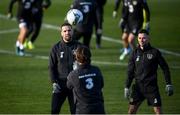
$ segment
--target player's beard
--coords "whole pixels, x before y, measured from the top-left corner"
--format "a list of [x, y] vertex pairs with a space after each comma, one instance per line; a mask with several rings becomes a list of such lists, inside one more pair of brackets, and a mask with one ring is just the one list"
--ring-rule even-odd
[[66, 36], [65, 37], [65, 41], [69, 42], [72, 41], [72, 36], [68, 35]]

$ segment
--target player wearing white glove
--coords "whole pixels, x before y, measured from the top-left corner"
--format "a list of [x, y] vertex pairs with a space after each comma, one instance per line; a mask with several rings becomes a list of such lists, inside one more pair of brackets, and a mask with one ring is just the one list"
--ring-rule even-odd
[[[148, 103], [149, 106], [153, 106], [153, 107], [155, 114], [162, 114], [161, 106], [162, 106], [161, 98], [158, 86], [158, 82], [157, 75], [158, 66], [159, 64], [162, 70], [163, 70], [164, 76], [166, 83], [167, 84], [165, 89], [168, 96], [172, 96], [174, 92], [173, 91], [173, 87], [171, 82], [171, 78], [169, 68], [167, 63], [159, 50], [151, 46], [149, 36], [149, 34], [147, 30], [143, 29], [138, 34], [138, 46], [132, 53], [129, 60], [128, 67], [128, 75], [126, 81], [124, 92], [124, 96], [125, 98], [129, 98], [129, 108], [128, 113], [131, 114], [136, 114], [137, 111], [142, 102], [146, 99]], [[129, 90], [134, 79], [135, 79], [135, 83], [132, 87], [131, 93], [130, 95]]]

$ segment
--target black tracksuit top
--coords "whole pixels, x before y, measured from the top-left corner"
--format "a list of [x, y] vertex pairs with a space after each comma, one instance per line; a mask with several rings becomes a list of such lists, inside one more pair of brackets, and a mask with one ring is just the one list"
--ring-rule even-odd
[[159, 64], [162, 69], [164, 74], [165, 79], [166, 83], [167, 84], [171, 84], [171, 81], [169, 68], [165, 60], [162, 56], [160, 51], [157, 49], [150, 46], [152, 45], [149, 44], [143, 48], [145, 49], [143, 50], [141, 50], [140, 47], [137, 47], [132, 53], [129, 60], [128, 67], [128, 74], [127, 79], [125, 85], [125, 87], [129, 88], [131, 84], [133, 79], [135, 78], [136, 83], [141, 84], [141, 86], [145, 87], [149, 87], [152, 88], [157, 86], [157, 72], [158, 66]]
[[80, 113], [89, 114], [95, 113], [98, 114], [99, 113], [103, 114], [104, 112], [104, 103], [103, 98], [102, 89], [104, 85], [103, 77], [99, 68], [98, 67], [87, 64], [85, 65], [81, 65], [77, 68], [79, 69], [74, 70], [68, 75], [67, 86], [68, 88], [73, 89], [74, 96], [76, 107], [76, 112]]
[[54, 48], [53, 46], [51, 53], [50, 51], [49, 62], [49, 69], [50, 73], [51, 81], [54, 82], [66, 81], [68, 75], [73, 69], [74, 56], [73, 55], [75, 49], [80, 45], [82, 45], [78, 42], [76, 41], [72, 41], [69, 43], [65, 43], [62, 39], [61, 41], [54, 45]]

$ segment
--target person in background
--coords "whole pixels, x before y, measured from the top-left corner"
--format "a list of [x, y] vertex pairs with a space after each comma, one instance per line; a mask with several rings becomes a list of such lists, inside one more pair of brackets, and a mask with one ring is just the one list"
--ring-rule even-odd
[[[33, 6], [32, 10], [33, 18], [32, 22], [31, 27], [26, 36], [27, 39], [26, 40], [24, 44], [25, 48], [31, 49], [30, 50], [35, 48], [34, 43], [38, 36], [42, 25], [43, 19], [43, 15], [44, 11], [50, 7], [51, 3], [51, 1], [49, 0], [35, 0], [35, 4]], [[28, 39], [29, 37], [29, 41]]]
[[[122, 31], [122, 36], [123, 46], [124, 48], [122, 53], [119, 58], [120, 60], [124, 60], [124, 59], [131, 51], [132, 50], [136, 48], [135, 41], [135, 39], [137, 35], [139, 30], [143, 28], [149, 31], [150, 13], [150, 11], [146, 0], [122, 0], [123, 5], [122, 8], [122, 16], [120, 20], [119, 25], [121, 27]], [[121, 0], [116, 0], [115, 3], [115, 7], [113, 13], [113, 17], [116, 17], [118, 8], [119, 8], [119, 3], [120, 5]]]
[[99, 68], [95, 66], [91, 65], [91, 53], [89, 48], [85, 46], [81, 46], [80, 48], [79, 46], [75, 52], [75, 58], [77, 62], [77, 66], [76, 69], [71, 72], [70, 73], [67, 78], [67, 86], [68, 88], [73, 90], [75, 106], [76, 106], [76, 114], [105, 114], [104, 105], [104, 101], [103, 96], [102, 89], [104, 85], [103, 77], [101, 72]]
[[[160, 92], [159, 92], [157, 76], [158, 64], [162, 68], [164, 75], [166, 86], [165, 90], [166, 90], [168, 96], [174, 95], [173, 94], [173, 88], [171, 80], [170, 73], [168, 65], [158, 49], [155, 48], [151, 46], [150, 41], [149, 34], [147, 30], [141, 29], [138, 35], [138, 46], [132, 53], [129, 60], [128, 67], [127, 76], [125, 84], [124, 94], [125, 98], [129, 99], [129, 107], [128, 114], [136, 114], [137, 111], [142, 102], [146, 99], [147, 99], [147, 101], [148, 105], [153, 107], [155, 114], [163, 114], [162, 110], [161, 105], [162, 107]], [[131, 96], [129, 89], [133, 80], [134, 78], [136, 83], [132, 85], [132, 91]]]
[[66, 85], [67, 79], [68, 74], [73, 70], [73, 63], [75, 62], [74, 55], [74, 51], [75, 51], [77, 47], [81, 45], [80, 43], [72, 39], [73, 30], [71, 25], [68, 23], [63, 23], [60, 28], [61, 40], [62, 41], [60, 41], [54, 45], [50, 53], [49, 60], [49, 69], [50, 77], [52, 84], [53, 91], [52, 92], [52, 93], [51, 114], [59, 114], [61, 110], [61, 108], [63, 104], [67, 97], [70, 107], [70, 113], [73, 114], [75, 113], [74, 102], [73, 98], [73, 94], [72, 90], [68, 89]]
[[77, 9], [81, 11], [83, 15], [83, 21], [75, 25], [74, 30], [73, 39], [78, 40], [80, 40], [81, 37], [83, 37], [83, 44], [90, 48], [90, 44], [93, 31], [93, 29], [96, 19], [96, 17], [98, 21], [97, 27], [98, 29], [102, 29], [100, 27], [100, 18], [97, 18], [98, 17], [97, 10], [97, 4], [96, 0], [74, 0], [71, 6], [71, 9]]
[[[39, 34], [41, 28], [43, 17], [43, 12], [50, 7], [51, 3], [51, 1], [49, 0], [34, 0], [34, 2], [31, 9], [32, 9], [31, 13], [32, 17], [31, 21], [32, 20], [31, 24], [29, 24], [28, 31], [26, 34], [26, 39], [23, 45], [24, 45], [24, 48], [33, 49], [34, 49], [34, 44], [33, 44], [37, 38]], [[18, 3], [17, 18], [18, 22], [20, 19], [20, 15], [22, 8], [22, 4], [23, 0], [11, 0], [9, 4], [8, 10], [8, 14], [7, 16], [10, 20], [13, 16], [13, 5], [16, 3]], [[27, 39], [31, 36], [30, 40]]]
[[16, 43], [16, 54], [20, 56], [24, 56], [25, 54], [24, 49], [24, 45], [23, 45], [25, 41], [27, 33], [28, 32], [30, 27], [32, 23], [32, 9], [34, 2], [33, 0], [24, 0], [20, 2], [19, 5], [20, 5], [19, 8], [18, 16], [19, 28], [20, 29], [18, 37]]

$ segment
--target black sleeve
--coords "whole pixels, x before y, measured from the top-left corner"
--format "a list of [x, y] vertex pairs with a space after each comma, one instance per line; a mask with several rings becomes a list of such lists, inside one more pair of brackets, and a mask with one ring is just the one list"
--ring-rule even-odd
[[50, 53], [49, 60], [49, 69], [50, 77], [52, 82], [57, 82], [58, 78], [58, 72], [57, 68], [58, 70], [57, 64], [58, 58], [57, 60], [56, 51], [54, 47]]
[[114, 11], [118, 11], [121, 0], [115, 0], [114, 9]]
[[125, 83], [125, 87], [129, 88], [130, 87], [135, 75], [135, 60], [134, 59], [135, 51], [133, 51], [130, 56], [128, 64], [127, 77]]
[[143, 0], [143, 8], [145, 12], [144, 18], [145, 22], [149, 22], [150, 20], [150, 11], [146, 0]]
[[9, 4], [8, 11], [8, 13], [12, 13], [13, 6], [16, 1], [17, 3], [17, 0], [11, 0]]
[[166, 84], [171, 84], [171, 79], [170, 74], [169, 67], [165, 60], [161, 54], [161, 53], [158, 49], [158, 60], [159, 64], [163, 71], [163, 73], [165, 78]]

